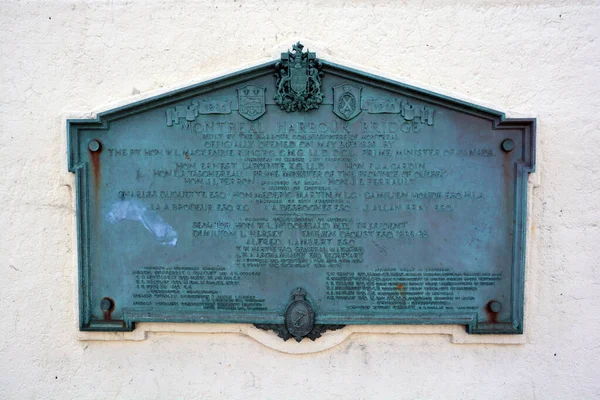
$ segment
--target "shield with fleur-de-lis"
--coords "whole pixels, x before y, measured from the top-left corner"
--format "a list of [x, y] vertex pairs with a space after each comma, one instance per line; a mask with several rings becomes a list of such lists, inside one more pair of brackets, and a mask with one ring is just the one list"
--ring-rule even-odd
[[265, 102], [265, 94], [266, 88], [255, 85], [247, 85], [237, 89], [238, 93], [238, 112], [245, 118], [252, 121], [257, 119], [263, 115], [266, 111]]

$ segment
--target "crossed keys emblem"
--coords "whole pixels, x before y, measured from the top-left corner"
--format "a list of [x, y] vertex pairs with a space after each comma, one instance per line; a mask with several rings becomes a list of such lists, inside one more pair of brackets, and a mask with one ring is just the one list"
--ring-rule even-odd
[[308, 314], [305, 311], [301, 310], [295, 310], [296, 316], [298, 318], [292, 318], [293, 325], [297, 328], [301, 327], [304, 324], [300, 321]]

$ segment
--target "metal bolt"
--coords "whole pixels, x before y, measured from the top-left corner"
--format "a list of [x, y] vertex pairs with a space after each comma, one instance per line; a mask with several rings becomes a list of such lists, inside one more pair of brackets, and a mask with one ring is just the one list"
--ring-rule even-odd
[[506, 139], [502, 142], [501, 146], [502, 148], [505, 152], [509, 152], [513, 150], [514, 148], [514, 143], [512, 139]]
[[89, 142], [88, 147], [90, 151], [95, 152], [99, 150], [100, 148], [100, 144], [97, 140], [93, 140]]
[[492, 301], [491, 303], [490, 301], [489, 307], [492, 312], [496, 313], [500, 312], [501, 308], [501, 303], [497, 301]]
[[107, 298], [103, 298], [101, 301], [100, 306], [102, 311], [110, 311], [113, 307], [113, 302], [111, 299]]

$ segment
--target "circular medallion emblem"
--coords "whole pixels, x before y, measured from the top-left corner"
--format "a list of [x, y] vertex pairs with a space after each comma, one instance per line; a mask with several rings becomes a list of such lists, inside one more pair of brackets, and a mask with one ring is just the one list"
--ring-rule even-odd
[[286, 327], [291, 335], [295, 337], [298, 340], [310, 333], [313, 329], [314, 325], [314, 313], [310, 303], [302, 299], [296, 299], [289, 304], [285, 313], [285, 321]]

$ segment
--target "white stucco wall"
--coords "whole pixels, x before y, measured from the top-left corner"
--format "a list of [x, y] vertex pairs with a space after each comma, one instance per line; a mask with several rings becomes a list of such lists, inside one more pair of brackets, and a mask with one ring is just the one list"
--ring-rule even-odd
[[[600, 237], [600, 134], [600, 2], [487, 0], [399, 2], [368, 1], [282, 1], [164, 2], [4, 1], [0, 3], [0, 220], [3, 230], [0, 239], [0, 399], [58, 398], [111, 398], [134, 399], [173, 398], [245, 398], [450, 399], [591, 399], [600, 397], [600, 273], [598, 269]], [[272, 337], [245, 326], [197, 328], [208, 332], [231, 331], [241, 333], [148, 333], [145, 340], [91, 340], [77, 330], [76, 260], [73, 179], [66, 166], [65, 119], [69, 116], [84, 116], [249, 64], [271, 59], [300, 38], [321, 57], [351, 62], [389, 77], [507, 112], [508, 117], [538, 117], [538, 170], [530, 179], [530, 225], [528, 232], [525, 335], [516, 339], [488, 338], [488, 344], [463, 344], [458, 327], [387, 331], [330, 336], [329, 346], [346, 339], [332, 348], [309, 354], [290, 354], [267, 347]], [[170, 328], [148, 327], [151, 332]]]

